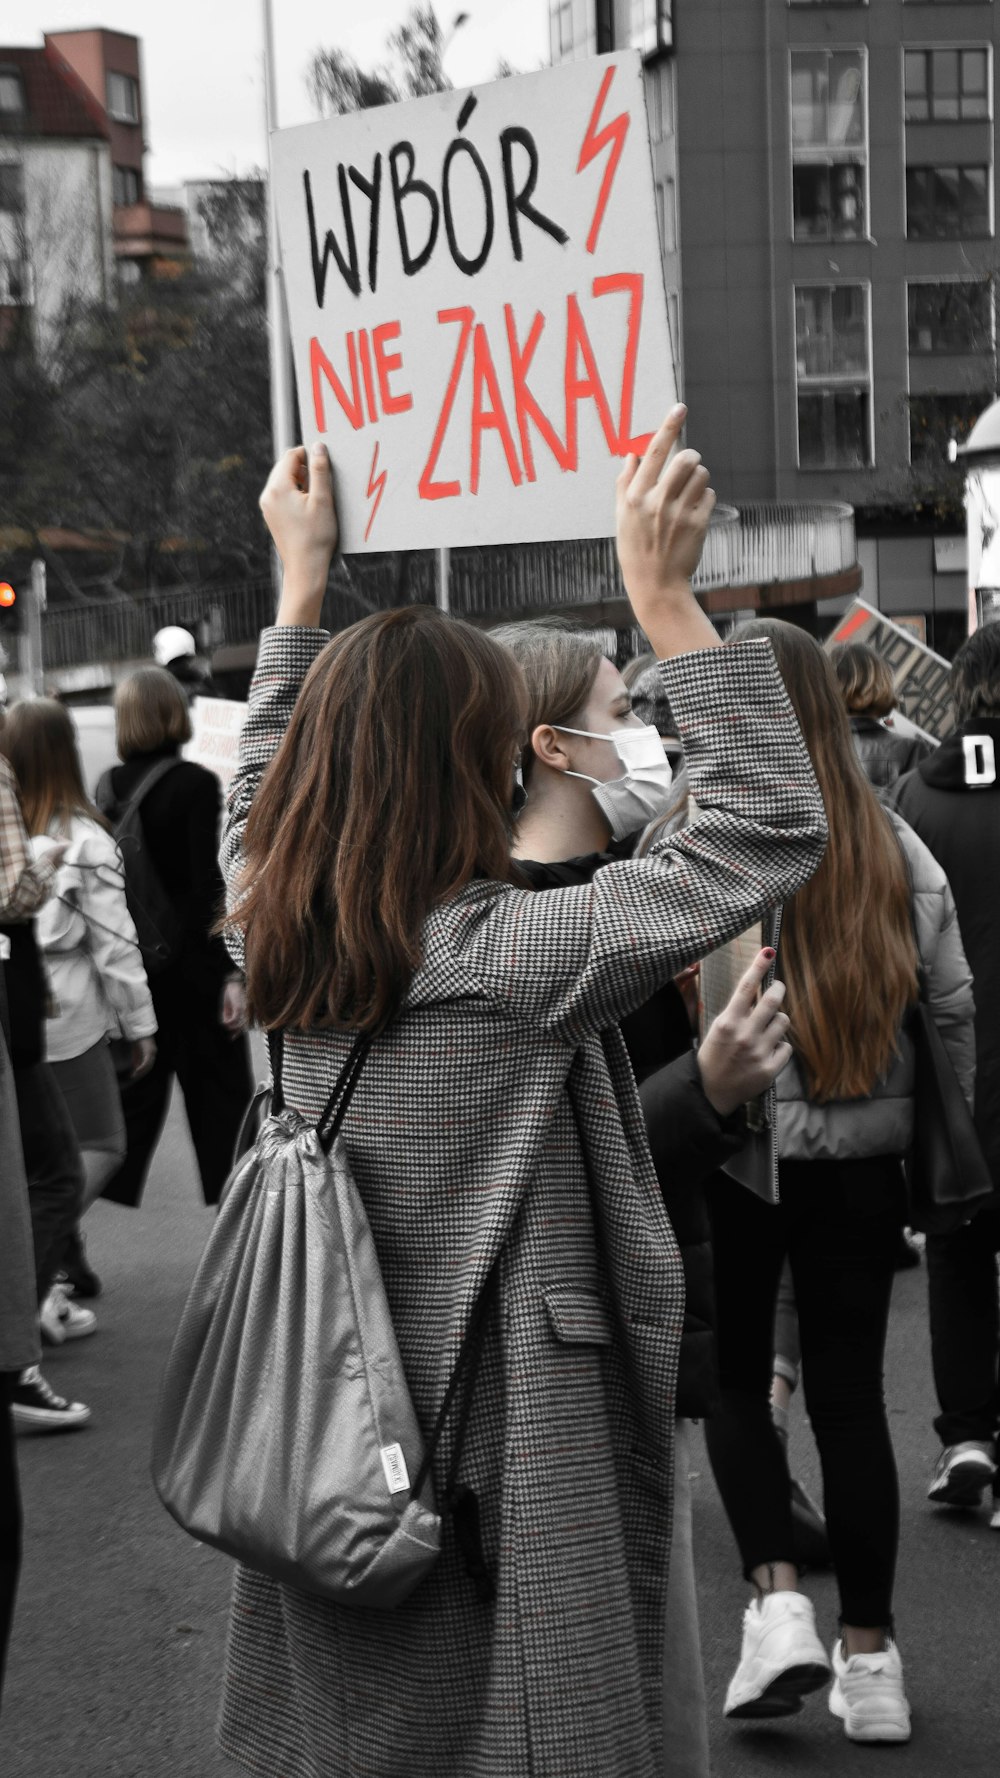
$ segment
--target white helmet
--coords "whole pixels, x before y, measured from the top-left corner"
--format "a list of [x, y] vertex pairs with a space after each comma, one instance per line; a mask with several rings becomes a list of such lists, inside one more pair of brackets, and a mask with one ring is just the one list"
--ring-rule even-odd
[[179, 626], [167, 626], [156, 633], [153, 639], [152, 648], [153, 658], [157, 665], [165, 667], [179, 658], [196, 654], [195, 640], [191, 633]]

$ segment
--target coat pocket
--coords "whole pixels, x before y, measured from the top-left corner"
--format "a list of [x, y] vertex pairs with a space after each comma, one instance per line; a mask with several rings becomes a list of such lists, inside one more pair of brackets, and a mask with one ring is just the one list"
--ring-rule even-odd
[[607, 1306], [595, 1288], [571, 1283], [561, 1283], [547, 1286], [542, 1293], [553, 1334], [562, 1343], [594, 1345], [611, 1345], [613, 1341], [613, 1325]]

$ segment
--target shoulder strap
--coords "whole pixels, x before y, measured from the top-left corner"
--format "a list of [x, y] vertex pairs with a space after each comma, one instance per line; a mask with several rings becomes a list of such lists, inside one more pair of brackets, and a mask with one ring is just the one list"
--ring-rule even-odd
[[147, 795], [165, 776], [183, 762], [178, 758], [171, 758], [159, 762], [146, 773], [123, 808], [116, 825], [121, 826], [131, 813], [137, 810]]
[[887, 821], [893, 838], [897, 845], [905, 867], [909, 890], [909, 905], [910, 921], [917, 961], [918, 992], [920, 1001], [926, 1001], [927, 995], [926, 971], [921, 954], [916, 920], [915, 897], [915, 890], [912, 866], [904, 844], [889, 814], [885, 812]]

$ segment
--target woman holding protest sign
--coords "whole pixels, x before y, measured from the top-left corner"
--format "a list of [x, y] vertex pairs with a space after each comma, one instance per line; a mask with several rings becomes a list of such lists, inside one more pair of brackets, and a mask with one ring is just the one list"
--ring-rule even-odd
[[[467, 1573], [448, 1517], [440, 1561], [414, 1594], [392, 1612], [339, 1607], [238, 1569], [221, 1730], [223, 1749], [251, 1770], [328, 1778], [658, 1778], [662, 1768], [662, 1597], [671, 1506], [672, 1406], [682, 1311], [682, 1277], [617, 1022], [686, 964], [736, 932], [808, 878], [823, 851], [824, 825], [815, 781], [767, 646], [723, 651], [689, 588], [714, 500], [696, 454], [683, 450], [664, 468], [685, 417], [679, 408], [618, 479], [618, 548], [633, 607], [661, 661], [703, 817], [697, 831], [667, 837], [644, 860], [615, 863], [582, 886], [539, 895], [519, 885], [509, 856], [514, 765], [524, 737], [524, 693], [508, 656], [475, 629], [419, 606], [370, 617], [330, 641], [317, 625], [337, 530], [326, 448], [290, 451], [275, 467], [261, 503], [286, 570], [276, 628], [263, 634], [224, 845], [235, 923], [229, 942], [245, 964], [250, 1015], [284, 1034], [286, 1099], [315, 1120], [359, 1032], [373, 1043], [341, 1130], [376, 1242], [394, 1327], [418, 1416], [429, 1429], [484, 1280], [498, 1267], [465, 1427], [461, 1479], [478, 1494], [483, 1566], [496, 1596], [484, 1600]], [[434, 1471], [440, 1484], [458, 1433], [449, 1420]]]

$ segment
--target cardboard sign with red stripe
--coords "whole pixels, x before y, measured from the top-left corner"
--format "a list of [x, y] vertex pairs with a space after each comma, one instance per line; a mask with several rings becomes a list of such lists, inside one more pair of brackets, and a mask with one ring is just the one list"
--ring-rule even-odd
[[343, 548], [348, 552], [610, 535], [614, 528], [614, 478], [622, 456], [641, 450], [676, 398], [640, 57], [632, 50], [274, 133], [271, 166], [304, 438], [325, 438], [335, 463]]
[[955, 729], [955, 715], [949, 692], [950, 663], [919, 641], [911, 631], [894, 623], [864, 601], [855, 599], [824, 644], [827, 650], [839, 643], [856, 642], [870, 646], [885, 662], [891, 671], [899, 707], [906, 718], [926, 737], [941, 742]]

